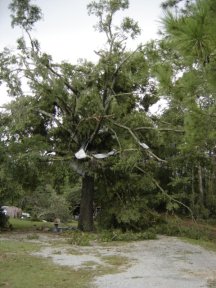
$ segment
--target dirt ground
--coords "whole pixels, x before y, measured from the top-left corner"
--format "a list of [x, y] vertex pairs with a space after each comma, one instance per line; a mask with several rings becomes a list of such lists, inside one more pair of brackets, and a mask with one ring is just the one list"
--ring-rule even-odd
[[[201, 247], [184, 242], [178, 238], [172, 237], [160, 236], [157, 240], [153, 240], [124, 243], [120, 243], [109, 245], [100, 245], [94, 242], [92, 246], [81, 247], [69, 245], [54, 235], [48, 236], [41, 234], [37, 240], [28, 240], [42, 243], [42, 249], [38, 252], [33, 254], [34, 256], [50, 258], [56, 264], [70, 266], [74, 269], [87, 268], [97, 270], [99, 266], [105, 266], [109, 265], [103, 260], [108, 256], [120, 256], [128, 258], [130, 265], [126, 265], [119, 273], [102, 275], [104, 276], [95, 276], [93, 283], [89, 284], [89, 288], [149, 288], [153, 287], [168, 288], [197, 288], [201, 287], [216, 288], [216, 253], [208, 251]], [[14, 235], [15, 238], [24, 237], [21, 235]], [[53, 245], [54, 242], [58, 244]]]

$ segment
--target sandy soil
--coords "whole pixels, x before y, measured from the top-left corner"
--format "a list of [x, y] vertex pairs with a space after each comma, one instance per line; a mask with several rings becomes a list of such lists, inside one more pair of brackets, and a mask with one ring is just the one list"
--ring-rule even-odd
[[[94, 288], [149, 288], [153, 287], [168, 288], [195, 288], [204, 287], [216, 288], [216, 253], [208, 251], [198, 246], [192, 245], [182, 241], [178, 238], [172, 237], [160, 236], [158, 240], [152, 240], [105, 246], [101, 246], [93, 242], [93, 246], [83, 247], [68, 245], [56, 236], [52, 237], [41, 234], [38, 240], [30, 240], [43, 244], [41, 251], [34, 253], [34, 256], [50, 258], [56, 264], [70, 266], [74, 269], [86, 268], [91, 269], [97, 269], [98, 265], [106, 267], [108, 265], [103, 256], [110, 256], [117, 255], [129, 258], [130, 266], [126, 266], [118, 273], [96, 277], [89, 287]], [[22, 236], [15, 235], [14, 237], [17, 239]], [[56, 241], [56, 245], [52, 244]]]

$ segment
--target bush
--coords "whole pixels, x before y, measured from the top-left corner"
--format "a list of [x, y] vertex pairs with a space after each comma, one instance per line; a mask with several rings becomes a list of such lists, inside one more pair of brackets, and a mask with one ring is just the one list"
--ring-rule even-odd
[[46, 206], [42, 207], [42, 206], [38, 208], [38, 207], [31, 213], [32, 215], [32, 219], [36, 220], [43, 220], [41, 219], [48, 221], [53, 222], [55, 218], [59, 218], [62, 222], [66, 222], [69, 220], [70, 216], [69, 206], [65, 199], [62, 195], [57, 195], [54, 192], [46, 202]]

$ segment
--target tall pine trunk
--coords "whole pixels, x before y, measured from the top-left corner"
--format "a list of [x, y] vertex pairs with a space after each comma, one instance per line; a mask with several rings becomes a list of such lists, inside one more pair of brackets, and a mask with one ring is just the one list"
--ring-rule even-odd
[[195, 184], [193, 183], [195, 183], [194, 168], [192, 165], [191, 178], [191, 187], [192, 191], [191, 200], [191, 206], [192, 210], [194, 210], [195, 198], [195, 186], [194, 188]]
[[198, 181], [199, 185], [199, 193], [200, 203], [203, 207], [204, 205], [204, 194], [203, 181], [203, 177], [202, 168], [200, 164], [199, 163], [198, 170], [198, 177], [199, 183]]
[[79, 230], [88, 232], [93, 231], [94, 227], [93, 222], [93, 207], [94, 187], [94, 176], [90, 176], [85, 174], [82, 178], [82, 187], [81, 196], [80, 211], [80, 215], [78, 224], [78, 228]]

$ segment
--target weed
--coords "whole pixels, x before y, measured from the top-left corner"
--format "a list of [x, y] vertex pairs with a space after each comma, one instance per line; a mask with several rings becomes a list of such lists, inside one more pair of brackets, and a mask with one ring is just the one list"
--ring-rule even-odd
[[39, 239], [39, 235], [35, 234], [37, 233], [32, 233], [34, 234], [27, 235], [27, 239], [30, 240], [35, 240]]
[[68, 252], [66, 253], [73, 255], [81, 255], [84, 253], [82, 252], [77, 249], [70, 249], [66, 251]]
[[110, 255], [112, 256], [103, 256], [102, 259], [104, 261], [108, 264], [110, 265], [119, 266], [124, 266], [122, 265], [126, 266], [128, 263], [128, 258], [126, 257], [114, 255]]
[[66, 235], [70, 238], [67, 241], [69, 244], [81, 246], [89, 246], [91, 245], [91, 241], [95, 240], [97, 236], [93, 233], [86, 233], [79, 231], [69, 231], [71, 232], [66, 232]]
[[96, 266], [98, 266], [98, 263], [93, 261], [86, 261], [88, 262], [84, 262], [83, 264], [86, 268], [87, 267], [91, 269], [95, 267]]

